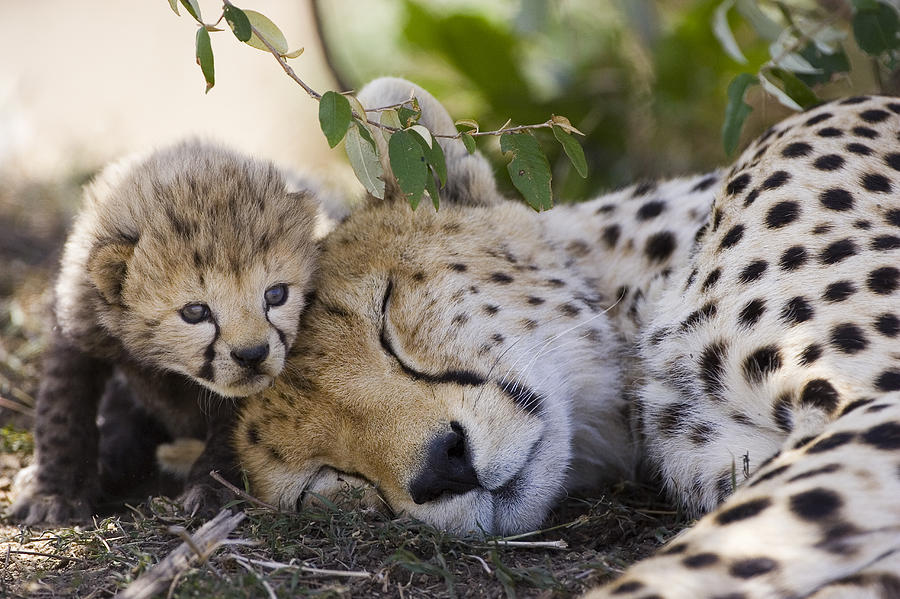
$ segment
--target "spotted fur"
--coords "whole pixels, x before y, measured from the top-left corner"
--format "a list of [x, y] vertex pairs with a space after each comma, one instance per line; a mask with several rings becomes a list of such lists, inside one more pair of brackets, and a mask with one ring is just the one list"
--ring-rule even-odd
[[[346, 482], [370, 482], [391, 507], [450, 530], [514, 533], [538, 526], [561, 493], [632, 474], [638, 460], [650, 465], [675, 503], [701, 518], [698, 524], [593, 596], [639, 598], [896, 597], [900, 588], [900, 356], [896, 340], [900, 332], [900, 200], [900, 101], [866, 96], [827, 104], [788, 119], [761, 136], [728, 171], [672, 181], [640, 184], [577, 206], [562, 206], [541, 215], [497, 198], [492, 186], [465, 194], [485, 201], [411, 212], [402, 200], [373, 204], [356, 212], [326, 240], [316, 299], [306, 316], [295, 365], [262, 400], [248, 404], [234, 437], [255, 493], [287, 509], [305, 503], [316, 493], [331, 495]], [[362, 92], [397, 101], [409, 96], [410, 85], [381, 80]]]
[[[274, 167], [205, 143], [189, 142], [108, 167], [85, 191], [85, 202], [66, 244], [55, 295], [54, 324], [38, 398], [35, 432], [37, 459], [31, 485], [19, 496], [10, 513], [28, 524], [89, 518], [100, 493], [140, 466], [152, 465], [153, 445], [174, 436], [206, 438], [206, 449], [190, 473], [184, 499], [188, 509], [210, 511], [220, 499], [215, 486], [206, 483], [209, 470], [215, 468], [234, 479], [238, 476], [229, 439], [233, 425], [232, 398], [248, 395], [267, 387], [282, 368], [296, 334], [317, 252], [313, 236], [317, 207], [307, 194], [287, 192], [282, 174]], [[159, 424], [153, 429], [114, 435], [116, 428], [127, 428], [118, 406], [136, 403]], [[276, 302], [266, 300], [267, 289], [284, 284], [287, 294]], [[195, 324], [181, 313], [189, 305], [206, 307]], [[114, 432], [98, 438], [98, 405], [106, 389], [101, 427]], [[115, 435], [125, 446], [109, 441]]]

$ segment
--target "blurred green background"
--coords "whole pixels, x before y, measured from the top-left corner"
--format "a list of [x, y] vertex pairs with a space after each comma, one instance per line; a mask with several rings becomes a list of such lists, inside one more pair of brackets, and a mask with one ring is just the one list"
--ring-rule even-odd
[[[564, 115], [587, 136], [582, 140], [591, 169], [587, 181], [577, 176], [549, 134], [541, 134], [554, 171], [553, 189], [559, 201], [577, 200], [636, 179], [678, 175], [727, 163], [721, 140], [728, 82], [740, 72], [754, 72], [770, 58], [769, 44], [734, 9], [728, 13], [728, 22], [748, 63], [741, 65], [727, 54], [713, 32], [713, 16], [723, 0], [514, 0], [478, 1], [369, 0], [364, 4], [350, 0], [317, 0], [316, 7], [328, 59], [344, 88], [354, 88], [379, 75], [401, 75], [425, 86], [448, 106], [455, 118], [476, 118], [484, 129], [500, 127], [509, 117], [517, 125], [544, 121], [551, 113]], [[773, 18], [785, 23], [784, 16], [813, 18], [848, 33], [852, 11], [851, 1], [760, 2]], [[880, 89], [868, 59], [857, 49], [851, 35], [842, 43], [852, 64], [852, 76], [838, 76], [815, 90], [824, 98]], [[743, 141], [790, 112], [755, 87], [746, 99], [755, 108], [743, 132]], [[482, 150], [489, 149], [501, 172], [496, 140], [478, 142]]]

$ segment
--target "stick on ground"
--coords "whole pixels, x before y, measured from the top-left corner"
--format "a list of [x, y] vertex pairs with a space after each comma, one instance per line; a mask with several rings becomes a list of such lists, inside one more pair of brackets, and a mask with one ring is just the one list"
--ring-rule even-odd
[[243, 512], [232, 514], [229, 509], [224, 509], [212, 519], [207, 522], [191, 536], [191, 543], [185, 542], [180, 545], [155, 566], [143, 574], [123, 591], [116, 595], [116, 599], [148, 599], [165, 590], [171, 580], [179, 574], [191, 567], [194, 562], [205, 560], [219, 546], [245, 517]]

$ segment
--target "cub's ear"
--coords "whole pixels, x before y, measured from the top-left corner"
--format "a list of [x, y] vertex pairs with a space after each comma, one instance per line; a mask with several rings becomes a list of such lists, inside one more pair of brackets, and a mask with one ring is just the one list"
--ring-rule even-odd
[[[496, 184], [491, 166], [479, 152], [470, 155], [460, 139], [438, 139], [444, 153], [447, 167], [447, 185], [440, 192], [442, 202], [476, 206], [494, 205], [504, 200], [496, 188]], [[418, 85], [400, 78], [382, 77], [367, 84], [359, 91], [358, 98], [366, 109], [394, 105], [416, 96], [422, 114], [418, 122], [435, 134], [454, 136], [457, 132], [453, 120], [445, 108], [428, 92]], [[382, 135], [375, 135], [387, 181], [396, 187], [389, 165], [387, 143]], [[380, 113], [367, 111], [370, 120], [379, 121]]]
[[136, 243], [126, 239], [119, 239], [115, 240], [101, 240], [93, 248], [88, 258], [87, 265], [87, 272], [92, 282], [107, 303], [112, 304], [121, 304], [122, 287], [127, 275], [127, 264], [133, 255]]

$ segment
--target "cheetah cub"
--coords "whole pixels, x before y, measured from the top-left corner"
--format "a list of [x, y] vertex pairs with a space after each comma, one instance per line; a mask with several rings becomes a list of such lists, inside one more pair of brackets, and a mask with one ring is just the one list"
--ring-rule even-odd
[[[207, 515], [227, 498], [207, 473], [214, 468], [232, 480], [239, 478], [229, 439], [236, 399], [265, 389], [281, 371], [295, 338], [316, 262], [318, 206], [309, 192], [289, 192], [283, 174], [276, 167], [206, 143], [191, 141], [109, 166], [86, 188], [84, 205], [66, 242], [56, 287], [51, 340], [44, 358], [44, 374], [38, 395], [35, 434], [37, 462], [9, 514], [28, 524], [86, 520], [117, 478], [134, 476], [135, 464], [153, 465], [151, 458], [134, 455], [136, 447], [151, 455], [154, 445], [178, 436], [204, 439], [206, 447], [189, 472], [181, 499], [187, 511]], [[104, 411], [120, 413], [129, 401], [135, 411], [150, 415], [153, 422], [135, 433], [103, 418]]]

